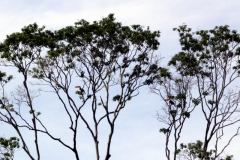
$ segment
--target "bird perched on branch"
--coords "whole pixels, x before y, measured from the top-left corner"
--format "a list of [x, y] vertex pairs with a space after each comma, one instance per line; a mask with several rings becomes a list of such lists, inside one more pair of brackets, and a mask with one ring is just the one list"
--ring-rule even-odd
[[168, 101], [171, 99], [167, 97], [165, 100]]
[[80, 88], [78, 89], [82, 88], [79, 86], [75, 86], [75, 88]]
[[83, 95], [85, 92], [85, 90], [79, 86], [75, 86], [75, 88], [79, 88], [79, 89]]
[[168, 100], [171, 105], [175, 105], [175, 103], [168, 97], [165, 99], [167, 102]]

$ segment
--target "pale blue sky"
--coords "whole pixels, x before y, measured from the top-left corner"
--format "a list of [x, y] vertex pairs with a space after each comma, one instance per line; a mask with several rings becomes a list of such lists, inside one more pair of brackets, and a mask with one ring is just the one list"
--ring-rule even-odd
[[[180, 50], [177, 33], [172, 31], [173, 28], [185, 23], [194, 30], [201, 29], [211, 29], [219, 25], [229, 25], [231, 29], [237, 29], [240, 33], [240, 21], [239, 17], [240, 13], [240, 1], [236, 0], [227, 1], [225, 0], [203, 0], [199, 1], [187, 0], [176, 0], [172, 1], [166, 0], [104, 0], [70, 0], [66, 1], [60, 0], [8, 0], [1, 2], [0, 9], [0, 42], [4, 39], [6, 35], [18, 31], [23, 27], [31, 23], [37, 22], [40, 26], [45, 25], [47, 29], [55, 30], [68, 25], [73, 25], [77, 20], [84, 19], [90, 22], [106, 17], [110, 13], [114, 13], [117, 20], [125, 25], [139, 24], [146, 27], [149, 26], [151, 30], [161, 30], [160, 42], [161, 44], [157, 53], [166, 58], [161, 62], [164, 66], [168, 59]], [[146, 88], [141, 90], [140, 95], [131, 101], [123, 111], [117, 121], [112, 147], [112, 160], [162, 160], [166, 159], [164, 153], [164, 136], [158, 132], [162, 125], [153, 117], [160, 109], [161, 101], [156, 95], [150, 94]], [[44, 121], [51, 127], [53, 132], [67, 141], [68, 132], [63, 129], [64, 124], [66, 124], [62, 115], [58, 108], [58, 103], [52, 100], [55, 98], [48, 95], [44, 95], [42, 98], [38, 99], [36, 104], [40, 107], [42, 111], [48, 111], [43, 113]], [[50, 159], [67, 160], [73, 157], [72, 153], [61, 147], [55, 142], [52, 143], [46, 136], [41, 136], [41, 143], [42, 159], [46, 160]], [[202, 125], [197, 113], [186, 126], [183, 132], [182, 142], [193, 142], [198, 139], [202, 139]], [[83, 131], [79, 137], [80, 145], [79, 143], [80, 158], [84, 160], [90, 160], [95, 158], [94, 144], [88, 133], [84, 131], [86, 127], [82, 125]], [[236, 159], [240, 159], [239, 144], [240, 139], [238, 136], [225, 153], [234, 154]], [[0, 122], [0, 136], [12, 136], [16, 135], [10, 128], [4, 126]], [[16, 160], [28, 159], [23, 151], [16, 152]], [[105, 144], [100, 144], [101, 158], [105, 153]], [[25, 136], [30, 142], [32, 138], [29, 134]], [[101, 134], [104, 135], [105, 126], [103, 126]], [[7, 71], [14, 73], [11, 69]], [[13, 88], [15, 84], [8, 88]], [[53, 122], [57, 120], [57, 124]]]

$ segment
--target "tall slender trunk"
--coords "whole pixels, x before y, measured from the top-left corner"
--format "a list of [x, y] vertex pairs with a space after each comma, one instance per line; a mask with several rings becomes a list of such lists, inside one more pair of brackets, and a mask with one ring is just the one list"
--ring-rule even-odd
[[105, 158], [105, 160], [109, 160], [111, 156], [110, 154], [110, 150], [111, 142], [114, 131], [114, 122], [112, 122], [111, 126], [111, 130], [109, 136], [107, 146], [107, 150]]
[[[40, 160], [40, 153], [38, 143], [38, 136], [36, 124], [36, 119], [35, 114], [36, 113], [32, 112], [32, 120], [34, 131], [34, 135], [35, 141], [34, 139], [37, 155], [37, 160]], [[23, 84], [25, 88], [27, 93], [27, 97], [29, 102], [29, 106], [32, 111], [34, 111], [33, 109], [31, 97], [29, 91], [27, 84], [27, 76], [28, 75], [24, 74], [24, 79]]]

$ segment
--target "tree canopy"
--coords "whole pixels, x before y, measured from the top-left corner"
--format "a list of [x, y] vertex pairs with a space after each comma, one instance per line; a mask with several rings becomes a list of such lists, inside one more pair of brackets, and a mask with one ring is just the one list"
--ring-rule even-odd
[[[51, 139], [58, 142], [75, 155], [76, 159], [80, 159], [82, 153], [78, 149], [78, 137], [81, 132], [79, 123], [84, 123], [95, 144], [96, 159], [100, 159], [99, 147], [99, 143], [105, 143], [106, 147], [106, 153], [104, 159], [108, 160], [111, 156], [110, 151], [112, 139], [115, 127], [115, 123], [122, 109], [124, 109], [129, 101], [139, 94], [139, 88], [152, 84], [157, 75], [159, 58], [153, 52], [158, 49], [159, 43], [158, 39], [160, 35], [160, 31], [151, 31], [148, 26], [145, 30], [141, 25], [123, 26], [120, 22], [116, 22], [113, 14], [109, 14], [106, 18], [90, 23], [85, 20], [81, 20], [77, 22], [72, 26], [68, 26], [55, 31], [47, 30], [43, 27], [39, 27], [36, 23], [28, 25], [19, 32], [14, 33], [8, 36], [0, 45], [0, 50], [2, 61], [2, 65], [15, 67], [21, 75], [23, 79], [22, 84], [18, 86], [11, 97], [7, 97], [3, 86], [11, 79], [6, 77], [5, 72], [1, 81], [3, 90], [1, 99], [3, 103], [0, 113], [0, 120], [13, 127], [21, 141], [23, 150], [27, 153], [30, 159], [41, 159], [41, 148], [39, 144], [40, 139], [39, 134], [45, 134]], [[40, 112], [35, 103], [35, 99], [47, 91], [56, 95], [68, 118], [69, 126], [65, 130], [70, 129], [72, 136], [67, 142], [53, 135], [47, 125], [41, 121], [41, 116], [45, 114]], [[24, 128], [29, 130], [34, 139], [35, 149], [27, 147], [30, 146], [23, 137], [23, 130]], [[99, 139], [99, 129], [102, 122], [109, 127], [108, 132], [103, 134], [108, 137], [106, 142]], [[83, 110], [89, 110], [91, 113], [91, 120]], [[29, 113], [23, 113], [25, 107], [28, 107]], [[70, 140], [73, 144], [68, 144]]]
[[[174, 29], [179, 35], [181, 50], [171, 58], [167, 67], [160, 66], [161, 57], [155, 53], [159, 46], [160, 32], [151, 30], [140, 25], [125, 26], [115, 20], [113, 13], [108, 16], [92, 23], [82, 19], [73, 25], [56, 30], [47, 30], [44, 26], [40, 27], [35, 23], [24, 27], [21, 31], [8, 35], [0, 45], [1, 66], [6, 68], [13, 67], [17, 72], [14, 76], [1, 70], [0, 77], [1, 94], [0, 99], [0, 121], [11, 127], [15, 130], [16, 137], [0, 138], [0, 157], [5, 160], [14, 158], [14, 152], [21, 147], [28, 157], [33, 160], [42, 158], [41, 136], [43, 135], [54, 141], [73, 154], [76, 160], [81, 159], [82, 151], [79, 147], [85, 145], [78, 141], [82, 133], [86, 131], [92, 139], [96, 160], [102, 159], [109, 160], [111, 156], [112, 142], [117, 120], [122, 110], [127, 107], [129, 102], [139, 95], [139, 90], [145, 86], [149, 87], [151, 91], [159, 96], [163, 103], [161, 112], [157, 112], [157, 119], [164, 124], [159, 130], [165, 138], [165, 155], [168, 160], [185, 159], [195, 159], [204, 160], [219, 159], [232, 160], [232, 155], [223, 156], [224, 152], [234, 138], [239, 135], [239, 112], [240, 94], [237, 81], [240, 77], [240, 36], [236, 30], [230, 30], [229, 26], [218, 26], [210, 30], [199, 30], [194, 32], [184, 24]], [[187, 127], [186, 122], [191, 120], [196, 110], [200, 111], [203, 118], [204, 129], [202, 136], [195, 142], [181, 142], [183, 130]], [[66, 120], [67, 126], [54, 122], [69, 133], [68, 140], [56, 134], [45, 120], [50, 110], [55, 114], [61, 114]], [[48, 102], [56, 101], [57, 111], [50, 107], [46, 110], [42, 110], [43, 106], [37, 105], [44, 95], [48, 95]], [[224, 145], [219, 145], [229, 127], [236, 129], [231, 131], [231, 136]], [[17, 84], [11, 93], [6, 87], [14, 83]], [[26, 139], [26, 135], [35, 140], [31, 141]], [[104, 154], [101, 146], [105, 147]], [[99, 138], [103, 134], [106, 138]], [[20, 78], [15, 79], [16, 74]]]
[[[165, 153], [168, 160], [172, 159], [171, 158], [170, 140], [173, 139], [174, 148], [173, 153], [173, 160], [177, 159], [177, 155], [181, 152], [183, 153], [184, 148], [187, 148], [187, 153], [181, 158], [186, 158], [187, 154], [189, 159], [214, 159], [221, 158], [221, 155], [233, 139], [235, 137], [239, 135], [239, 104], [240, 102], [239, 89], [236, 83], [240, 76], [240, 36], [236, 30], [230, 30], [228, 26], [220, 26], [210, 30], [199, 30], [193, 33], [187, 25], [183, 25], [173, 29], [180, 35], [179, 42], [182, 47], [182, 51], [174, 55], [168, 63], [170, 68], [161, 69], [159, 75], [162, 77], [154, 83], [151, 87], [152, 92], [157, 93], [166, 104], [162, 107], [164, 112], [158, 114], [158, 120], [166, 124], [166, 128], [161, 128], [160, 131], [164, 133], [166, 138]], [[197, 143], [188, 143], [188, 145], [181, 145], [179, 149], [179, 142], [185, 122], [195, 110], [197, 108], [201, 107], [202, 114], [205, 125], [205, 130], [201, 141], [197, 141]], [[220, 141], [225, 138], [224, 133], [234, 126], [235, 130], [230, 129], [232, 136], [228, 139], [226, 144], [219, 146]], [[209, 148], [210, 143], [214, 145], [214, 149]], [[194, 154], [191, 153], [193, 148]]]

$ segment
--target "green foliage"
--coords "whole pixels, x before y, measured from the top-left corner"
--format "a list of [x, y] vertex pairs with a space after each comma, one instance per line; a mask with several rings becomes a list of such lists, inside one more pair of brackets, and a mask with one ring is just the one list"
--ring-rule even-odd
[[36, 111], [34, 110], [30, 110], [29, 113], [32, 114]]
[[13, 160], [15, 150], [19, 148], [20, 148], [19, 139], [15, 137], [11, 137], [8, 139], [6, 139], [2, 137], [0, 137], [0, 159], [3, 160]]
[[[43, 46], [49, 49], [45, 58], [40, 57], [40, 55], [36, 55], [37, 64], [42, 67], [38, 68], [33, 68], [28, 71], [33, 77], [39, 79], [48, 78], [46, 74], [44, 74], [44, 68], [56, 66], [60, 60], [65, 59], [66, 61], [63, 66], [65, 72], [76, 69], [83, 60], [83, 56], [87, 57], [91, 55], [91, 61], [87, 61], [93, 66], [95, 71], [100, 72], [105, 68], [111, 68], [114, 73], [120, 68], [114, 67], [117, 61], [122, 61], [121, 68], [128, 68], [131, 64], [133, 68], [132, 72], [123, 74], [130, 79], [141, 77], [146, 75], [150, 77], [143, 83], [146, 85], [150, 85], [157, 76], [153, 77], [153, 76], [158, 70], [158, 64], [150, 64], [150, 61], [148, 52], [151, 50], [157, 50], [159, 45], [158, 38], [160, 35], [160, 31], [150, 31], [149, 27], [145, 30], [141, 25], [134, 25], [130, 27], [124, 26], [120, 23], [115, 21], [114, 15], [110, 14], [108, 17], [104, 18], [98, 22], [96, 20], [91, 24], [85, 20], [81, 20], [75, 23], [75, 26], [69, 26], [53, 32], [47, 30], [45, 31], [41, 28], [35, 28], [35, 30], [40, 30], [39, 35], [41, 32], [42, 38], [38, 40], [43, 42], [41, 45], [36, 45], [37, 48]], [[130, 57], [128, 53], [135, 47], [139, 54]], [[78, 77], [85, 78], [87, 72], [82, 70]], [[23, 69], [27, 67], [18, 62], [17, 62], [18, 68]], [[32, 36], [38, 36], [38, 34], [33, 31]], [[3, 58], [8, 58], [4, 55], [3, 53]], [[10, 52], [9, 48], [6, 52]], [[108, 72], [108, 76], [112, 75]], [[24, 34], [23, 32], [18, 34]], [[92, 53], [88, 54], [88, 52]]]
[[201, 94], [204, 96], [210, 95], [209, 94], [209, 92], [205, 91]]
[[158, 131], [164, 133], [165, 134], [169, 132], [171, 130], [164, 128], [162, 128]]
[[228, 156], [230, 155], [226, 156], [226, 158], [222, 159], [219, 160], [233, 160], [233, 155]]
[[169, 72], [167, 68], [164, 68], [160, 67], [159, 69], [159, 73], [160, 77], [168, 78], [171, 79], [171, 72]]
[[[171, 131], [176, 136], [172, 136], [175, 144], [174, 153], [185, 155], [185, 159], [205, 159], [207, 160], [219, 158], [218, 154], [214, 155], [214, 150], [207, 151], [208, 145], [215, 140], [211, 137], [215, 137], [218, 132], [222, 132], [227, 127], [239, 121], [236, 114], [237, 103], [233, 104], [232, 99], [233, 99], [232, 94], [226, 92], [231, 83], [239, 77], [240, 73], [240, 34], [235, 30], [230, 30], [228, 25], [218, 26], [211, 30], [199, 30], [195, 32], [191, 32], [193, 31], [184, 24], [172, 30], [176, 31], [179, 35], [179, 40], [182, 50], [171, 58], [168, 64], [171, 68], [172, 74], [168, 73], [168, 69], [160, 69], [160, 77], [157, 82], [161, 86], [160, 89], [153, 88], [154, 91], [158, 91], [162, 98], [166, 101], [167, 109], [163, 107], [167, 114], [164, 118], [158, 117], [161, 121], [167, 124], [170, 129], [171, 124], [182, 129], [184, 122], [178, 123], [181, 119], [190, 118], [190, 113], [195, 111], [193, 107], [192, 111], [183, 109], [185, 105], [197, 107], [197, 105], [201, 104], [202, 112], [207, 124], [204, 137], [206, 142], [197, 141], [196, 143], [190, 143], [187, 145], [181, 145], [180, 149], [176, 149], [181, 133], [181, 129], [178, 133], [174, 127]], [[166, 136], [166, 148], [165, 152], [168, 159], [172, 159], [168, 144], [169, 140], [172, 135]], [[176, 119], [171, 119], [172, 113], [176, 108], [178, 112]], [[198, 90], [193, 95], [199, 98], [192, 98], [191, 88]], [[226, 124], [229, 119], [235, 119], [234, 123], [232, 121]], [[170, 117], [169, 121], [164, 119], [166, 117]], [[173, 158], [173, 160], [177, 159], [175, 154]], [[190, 104], [187, 98], [190, 97]], [[163, 98], [168, 97], [168, 101]], [[218, 141], [214, 144], [218, 146]], [[227, 159], [231, 158], [230, 156], [225, 158]], [[170, 95], [174, 95], [174, 97], [170, 97]], [[171, 104], [170, 100], [174, 100]]]
[[192, 159], [197, 159], [195, 158], [209, 160], [214, 160], [213, 155], [216, 152], [213, 150], [209, 150], [211, 151], [204, 152], [202, 148], [203, 144], [203, 142], [198, 140], [198, 141], [195, 142], [197, 143], [189, 143], [186, 145], [182, 143], [181, 142], [180, 147], [177, 151], [177, 154], [180, 156], [188, 157]]
[[13, 79], [13, 76], [11, 75], [7, 76], [5, 72], [0, 71], [0, 82], [2, 85], [2, 86], [9, 82], [9, 81]]
[[168, 65], [171, 66], [169, 65], [175, 66], [180, 73], [180, 74], [184, 75], [188, 75], [193, 76], [197, 73], [198, 69], [198, 63], [199, 63], [196, 58], [193, 54], [189, 54], [184, 52], [181, 52], [177, 54], [169, 61]]
[[185, 99], [186, 99], [186, 94], [182, 93], [178, 93], [180, 94], [176, 95], [175, 99], [180, 99], [178, 100]]
[[[210, 150], [206, 152], [204, 151], [202, 147], [203, 147], [203, 142], [199, 140], [195, 142], [197, 143], [189, 143], [186, 145], [182, 143], [181, 143], [179, 148], [176, 152], [176, 154], [180, 157], [184, 157], [188, 159], [198, 159], [211, 160], [215, 160], [214, 156], [215, 150]], [[233, 156], [234, 155], [228, 155], [224, 158], [220, 158], [220, 160], [232, 160]]]
[[115, 101], [119, 101], [121, 97], [120, 95], [115, 95], [117, 96], [114, 96], [112, 100]]
[[186, 111], [182, 113], [182, 115], [188, 118], [190, 118], [190, 112], [188, 112]]
[[212, 105], [216, 102], [212, 100], [208, 100], [207, 102]]
[[[36, 23], [26, 26], [19, 32], [14, 33], [8, 36], [0, 46], [0, 54], [2, 59], [12, 66], [16, 68], [23, 78], [23, 89], [19, 91], [19, 101], [24, 103], [18, 105], [26, 105], [30, 108], [28, 110], [31, 115], [32, 123], [27, 120], [20, 111], [21, 106], [16, 113], [21, 122], [13, 120], [11, 113], [5, 110], [10, 118], [8, 122], [20, 135], [19, 126], [27, 127], [31, 126], [31, 131], [35, 132], [36, 139], [35, 143], [38, 154], [37, 131], [49, 136], [54, 140], [58, 141], [66, 147], [72, 150], [78, 158], [78, 153], [75, 149], [67, 145], [62, 141], [49, 133], [44, 124], [37, 118], [41, 113], [36, 111], [33, 101], [34, 98], [39, 96], [34, 90], [30, 90], [29, 82], [30, 76], [34, 79], [34, 83], [46, 87], [50, 87], [50, 92], [57, 95], [71, 121], [71, 125], [70, 129], [74, 132], [73, 136], [77, 136], [78, 122], [84, 123], [92, 135], [94, 142], [98, 143], [98, 136], [99, 124], [107, 122], [110, 126], [108, 144], [110, 145], [116, 118], [121, 110], [125, 107], [127, 101], [138, 95], [139, 87], [152, 84], [155, 80], [159, 78], [158, 72], [170, 77], [166, 71], [158, 66], [158, 59], [155, 61], [153, 52], [158, 49], [160, 33], [159, 31], [151, 31], [148, 27], [144, 28], [142, 25], [123, 26], [122, 23], [116, 21], [113, 14], [109, 14], [108, 16], [92, 23], [82, 20], [78, 21], [72, 26], [68, 26], [58, 30], [54, 31], [45, 30], [45, 27], [39, 27]], [[82, 108], [90, 103], [94, 124], [86, 119]], [[109, 102], [113, 86], [121, 90], [118, 95], [113, 96], [112, 100], [117, 103], [116, 107], [109, 107]], [[71, 93], [73, 82], [78, 82], [81, 87], [75, 91], [81, 102], [73, 97]], [[3, 109], [14, 109], [4, 102]], [[23, 147], [32, 160], [32, 153], [28, 153], [28, 147]], [[38, 128], [36, 124], [39, 122], [43, 127]], [[97, 108], [103, 109], [107, 112], [102, 115], [101, 109]], [[97, 145], [96, 150], [98, 154], [98, 146]], [[107, 157], [111, 154], [107, 152]], [[9, 156], [6, 152], [5, 156]], [[3, 73], [2, 77], [6, 76]], [[106, 97], [101, 95], [107, 95]]]
[[201, 103], [201, 99], [199, 98], [195, 99], [197, 98], [193, 98], [192, 101], [195, 105], [197, 105]]
[[41, 113], [42, 112], [37, 112], [36, 116], [39, 116]]
[[[227, 25], [223, 26], [218, 26], [211, 30], [200, 30], [196, 32], [191, 32], [191, 28], [187, 28], [187, 25], [183, 25], [173, 29], [178, 32], [180, 37], [179, 41], [182, 47], [182, 51], [175, 55], [171, 60], [168, 65], [176, 66], [178, 70], [185, 74], [189, 75], [200, 74], [203, 76], [210, 76], [210, 73], [216, 68], [210, 63], [217, 59], [225, 63], [229, 62], [236, 57], [240, 55], [240, 50], [238, 46], [233, 48], [233, 44], [237, 44], [240, 43], [240, 36], [235, 29], [231, 31]], [[239, 63], [232, 67], [235, 69], [239, 69]]]
[[[0, 100], [0, 109], [2, 109], [7, 110], [11, 112], [15, 112], [16, 114], [16, 111], [14, 109], [13, 104], [9, 103], [9, 101], [3, 94], [3, 96]], [[4, 87], [9, 81], [13, 79], [13, 76], [12, 75], [8, 76], [7, 76], [5, 72], [1, 72], [0, 70], [0, 84], [3, 89]]]
[[177, 114], [177, 110], [170, 110], [169, 112], [174, 118]]
[[[37, 24], [35, 23], [33, 24], [32, 24], [23, 28], [22, 31], [23, 32], [17, 32], [7, 36], [7, 39], [4, 41], [5, 42], [0, 44], [0, 52], [4, 52], [3, 53], [1, 56], [1, 58], [5, 58], [9, 60], [10, 61], [20, 62], [24, 58], [30, 58], [28, 59], [34, 58], [34, 53], [30, 50], [35, 47], [43, 44], [43, 42], [47, 40], [45, 36], [43, 35], [42, 31], [43, 31], [45, 27], [39, 28]], [[20, 47], [25, 45], [29, 47], [29, 48], [25, 50], [21, 49], [22, 48]], [[13, 54], [12, 50], [16, 50], [20, 51], [19, 53], [15, 54]]]

